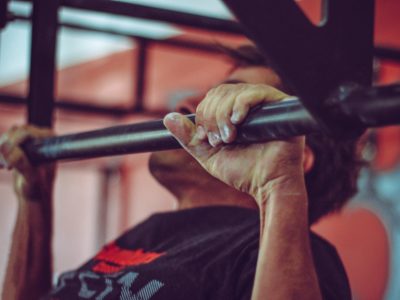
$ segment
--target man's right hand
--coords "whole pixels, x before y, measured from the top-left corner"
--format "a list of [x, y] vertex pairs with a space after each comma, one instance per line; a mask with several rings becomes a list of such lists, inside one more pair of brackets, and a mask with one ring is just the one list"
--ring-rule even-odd
[[13, 127], [0, 137], [0, 168], [6, 168], [14, 171], [14, 186], [18, 201], [18, 211], [14, 228], [9, 258], [4, 281], [1, 299], [7, 300], [26, 299], [39, 300], [51, 290], [52, 275], [52, 256], [51, 252], [52, 222], [52, 194], [55, 170], [54, 164], [36, 166], [30, 162], [23, 150], [21, 145], [30, 138], [41, 138], [53, 135], [50, 130], [27, 125], [18, 127]]
[[21, 146], [25, 141], [31, 138], [44, 138], [52, 135], [52, 131], [50, 129], [40, 128], [29, 125], [25, 125], [23, 126], [13, 127], [0, 137], [0, 168], [6, 168], [14, 171], [14, 188], [18, 198], [22, 201], [40, 201], [43, 199], [48, 199], [48, 197], [43, 197], [46, 193], [51, 193], [54, 181], [55, 165], [51, 164], [36, 166], [31, 163], [25, 154]]

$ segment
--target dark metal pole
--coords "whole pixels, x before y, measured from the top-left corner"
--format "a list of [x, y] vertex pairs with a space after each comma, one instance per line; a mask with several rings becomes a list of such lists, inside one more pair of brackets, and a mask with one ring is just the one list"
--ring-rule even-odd
[[[179, 144], [164, 126], [161, 120], [119, 126], [93, 131], [48, 138], [41, 140], [30, 141], [24, 145], [27, 154], [31, 161], [37, 163], [62, 159], [76, 159], [144, 152], [155, 151], [180, 148]], [[238, 137], [238, 142], [254, 142], [264, 140], [280, 138], [304, 134], [311, 130], [317, 130], [316, 124], [298, 100], [292, 100], [268, 105], [252, 112], [239, 130]], [[194, 120], [194, 115], [190, 115], [190, 119]]]
[[0, 0], [0, 30], [2, 29], [6, 26], [8, 19], [7, 21], [8, 11], [8, 4], [9, 0]]
[[[59, 27], [74, 29], [83, 31], [87, 31], [110, 34], [111, 35], [119, 36], [142, 40], [147, 42], [147, 44], [154, 43], [161, 45], [163, 45], [180, 48], [185, 48], [185, 49], [202, 51], [212, 53], [217, 53], [221, 54], [221, 51], [212, 43], [204, 42], [182, 38], [176, 37], [165, 39], [160, 39], [152, 38], [148, 36], [138, 33], [134, 33], [128, 30], [115, 29], [111, 28], [99, 28], [90, 24], [78, 24], [71, 22], [63, 21], [58, 23]], [[8, 21], [31, 21], [31, 18], [28, 16], [14, 14], [10, 16]]]
[[[156, 39], [131, 33], [131, 32], [118, 29], [119, 30], [104, 28], [98, 28], [89, 24], [77, 24], [63, 21], [65, 22], [59, 22], [59, 26], [74, 29], [85, 31], [89, 31], [109, 34], [119, 36], [127, 37], [135, 39], [142, 39], [149, 43], [151, 43], [192, 50], [196, 50], [211, 53], [222, 54], [220, 50], [214, 45], [210, 43], [179, 38], [160, 39]], [[400, 61], [400, 49], [383, 45], [376, 45], [373, 50], [373, 54], [376, 58], [398, 62]], [[30, 17], [13, 14], [8, 21], [12, 21], [16, 20], [23, 21], [31, 21]]]
[[118, 169], [114, 166], [106, 166], [100, 170], [100, 182], [99, 187], [100, 191], [98, 203], [97, 216], [97, 224], [96, 228], [97, 232], [97, 238], [96, 245], [99, 250], [106, 242], [106, 233], [108, 225], [108, 215], [107, 213], [109, 208], [110, 196], [110, 187], [113, 179], [117, 173]]
[[[68, 99], [58, 99], [54, 104], [55, 108], [59, 109], [59, 110], [77, 113], [82, 113], [96, 115], [102, 115], [112, 117], [123, 117], [125, 116], [139, 114], [139, 112], [134, 112], [130, 109], [125, 107], [119, 106], [114, 106], [98, 105], [86, 103], [81, 103]], [[27, 101], [26, 98], [9, 94], [4, 94], [0, 93], [0, 104], [3, 104], [13, 106], [18, 106], [27, 105]], [[140, 116], [159, 117], [164, 115], [169, 112], [165, 109], [155, 110], [147, 110], [140, 112]]]
[[352, 118], [356, 118], [367, 127], [379, 127], [400, 124], [400, 84], [391, 85], [371, 88], [367, 89], [357, 88], [349, 92], [348, 101], [344, 99], [340, 101], [340, 109], [343, 113], [347, 114]]
[[138, 39], [138, 45], [136, 58], [135, 79], [136, 77], [135, 93], [134, 100], [133, 111], [138, 112], [143, 111], [143, 105], [145, 93], [146, 81], [146, 77], [147, 55], [147, 46], [148, 44], [146, 40], [142, 39]]
[[153, 7], [136, 4], [117, 1], [101, 0], [63, 0], [63, 6], [66, 7], [113, 14], [116, 15], [140, 18], [148, 20], [167, 22], [179, 25], [188, 26], [211, 31], [216, 31], [235, 34], [242, 34], [241, 25], [234, 21], [194, 14], [166, 9], [157, 8]]
[[28, 122], [40, 126], [51, 127], [52, 123], [52, 119], [54, 102], [55, 65], [58, 19], [59, 0], [44, 1], [42, 0], [33, 0], [32, 27], [31, 54], [31, 61], [29, 83], [28, 110]]
[[[243, 32], [239, 23], [235, 21], [201, 15], [159, 8], [137, 4], [119, 1], [99, 0], [62, 0], [62, 7], [84, 10], [92, 12], [97, 12], [121, 16], [172, 23], [179, 25], [193, 27], [204, 30], [228, 33], [233, 34], [242, 34]], [[25, 2], [31, 2], [36, 0], [19, 0]]]
[[[179, 144], [165, 128], [161, 120], [136, 124], [119, 126], [93, 131], [29, 141], [24, 146], [25, 151], [32, 162], [39, 163], [63, 159], [78, 159], [143, 152], [156, 151], [179, 148]], [[237, 143], [253, 143], [286, 138], [320, 131], [320, 127], [310, 115], [298, 99], [286, 101], [265, 105], [252, 111], [238, 130]], [[364, 89], [360, 88], [350, 88], [340, 91], [332, 103], [332, 109], [355, 119], [366, 127], [376, 127], [396, 124], [400, 124], [400, 85]], [[194, 120], [194, 115], [190, 115], [190, 119]]]
[[375, 57], [380, 59], [393, 61], [399, 63], [400, 59], [400, 49], [398, 48], [394, 48], [382, 46], [380, 46], [379, 45], [374, 48], [374, 55]]

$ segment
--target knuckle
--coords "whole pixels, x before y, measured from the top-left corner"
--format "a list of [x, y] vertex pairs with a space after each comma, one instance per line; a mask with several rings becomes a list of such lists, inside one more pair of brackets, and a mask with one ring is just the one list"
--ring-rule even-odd
[[213, 89], [217, 92], [220, 92], [224, 90], [225, 90], [228, 85], [229, 84], [221, 84], [217, 86]]
[[209, 113], [210, 114], [206, 114], [203, 116], [202, 123], [203, 127], [206, 128], [206, 131], [209, 131], [214, 129], [215, 127], [215, 116], [213, 114]]
[[250, 95], [243, 94], [239, 94], [236, 99], [235, 106], [236, 109], [240, 108], [244, 108], [249, 105], [250, 102], [251, 104], [252, 98]]
[[244, 83], [238, 83], [237, 86], [240, 90], [246, 89], [252, 86], [252, 84]]
[[205, 104], [207, 100], [207, 98], [204, 99], [197, 105], [196, 110], [196, 114], [199, 114], [203, 112], [204, 110]]
[[197, 121], [199, 118], [199, 120], [203, 118], [204, 106], [205, 105], [200, 104], [202, 105], [199, 105], [196, 109], [196, 114], [195, 112], [196, 118]]
[[258, 89], [259, 89], [267, 91], [275, 90], [272, 86], [265, 84], [263, 84], [259, 83], [254, 86]]
[[217, 92], [219, 96], [221, 96], [225, 95], [229, 93], [234, 89], [234, 85], [230, 84], [223, 84], [219, 85], [216, 89], [216, 93]]
[[216, 118], [219, 120], [224, 121], [229, 118], [229, 113], [226, 107], [222, 106], [218, 107], [218, 108], [216, 112]]
[[246, 102], [246, 101], [250, 101], [248, 96], [242, 93], [243, 94], [239, 94], [236, 98], [236, 103], [234, 104], [240, 105]]
[[217, 91], [219, 86], [215, 87], [214, 87], [209, 90], [206, 94], [205, 98], [212, 97]]

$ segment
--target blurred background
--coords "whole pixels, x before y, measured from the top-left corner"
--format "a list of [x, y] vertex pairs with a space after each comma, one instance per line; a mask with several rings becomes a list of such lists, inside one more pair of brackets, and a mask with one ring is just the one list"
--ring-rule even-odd
[[[247, 39], [229, 27], [219, 30], [177, 25], [164, 21], [129, 17], [121, 13], [109, 14], [100, 4], [95, 11], [74, 4], [86, 1], [70, 1], [71, 5], [60, 9], [56, 53], [56, 103], [54, 127], [57, 134], [81, 131], [121, 124], [138, 122], [161, 117], [183, 99], [201, 94], [224, 78], [230, 68], [229, 62], [211, 46], [219, 43], [233, 46], [246, 43]], [[55, 193], [54, 267], [56, 274], [75, 268], [96, 253], [104, 243], [111, 241], [128, 228], [140, 222], [153, 213], [174, 209], [173, 197], [152, 179], [147, 168], [148, 153], [59, 164]], [[360, 181], [360, 192], [341, 212], [326, 217], [314, 226], [315, 230], [335, 245], [343, 260], [349, 276], [354, 299], [400, 299], [400, 194], [400, 127], [395, 126], [370, 131], [364, 155], [371, 162], [370, 167], [364, 169]], [[31, 56], [31, 19], [32, 6], [30, 1], [11, 1], [7, 4], [11, 20], [0, 33], [0, 133], [5, 132], [10, 126], [26, 123], [26, 98], [29, 90], [28, 81]], [[375, 80], [377, 84], [386, 84], [400, 81], [400, 0], [376, 0], [375, 27]], [[193, 19], [193, 15], [230, 22], [233, 18], [220, 0], [125, 0], [121, 1], [102, 1], [124, 8], [126, 4], [144, 5], [151, 11], [156, 8], [170, 11], [172, 17]], [[0, 282], [3, 279], [16, 212], [16, 200], [13, 194], [11, 173], [0, 169]], [[298, 0], [297, 2], [314, 24], [318, 24], [323, 18], [321, 14], [321, 0]]]

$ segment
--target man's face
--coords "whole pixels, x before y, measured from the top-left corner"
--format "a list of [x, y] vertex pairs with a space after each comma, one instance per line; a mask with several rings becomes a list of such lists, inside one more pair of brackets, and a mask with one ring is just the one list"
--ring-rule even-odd
[[[192, 177], [198, 178], [194, 180], [201, 180], [202, 178], [211, 177], [185, 150], [181, 149], [179, 150], [175, 150], [156, 152], [152, 153], [149, 164], [151, 172], [156, 179], [163, 183], [163, 180], [168, 180], [165, 176], [173, 178], [178, 181], [180, 180], [175, 176], [182, 176], [182, 178], [189, 179]], [[235, 69], [222, 83], [240, 83], [265, 84], [280, 88], [281, 86], [281, 82], [278, 76], [269, 68], [257, 66], [252, 66], [248, 67], [243, 67]], [[195, 109], [202, 99], [197, 99], [197, 102], [194, 98], [183, 101], [177, 106], [176, 111], [186, 114], [195, 113]]]

